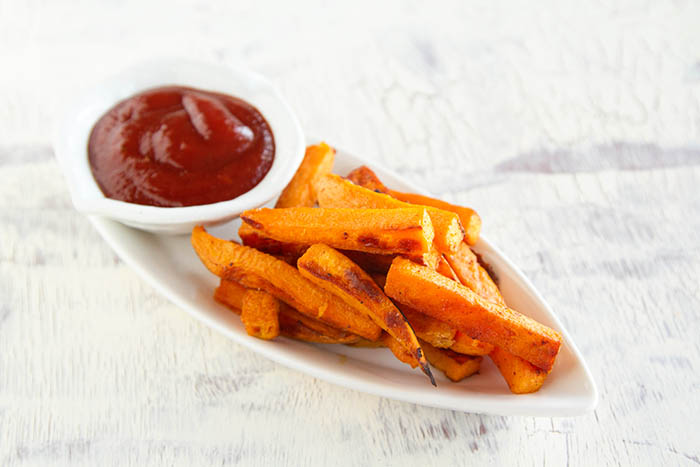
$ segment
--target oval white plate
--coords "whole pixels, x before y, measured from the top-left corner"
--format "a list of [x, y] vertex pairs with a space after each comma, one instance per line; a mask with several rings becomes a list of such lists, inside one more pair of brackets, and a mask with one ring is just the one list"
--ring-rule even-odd
[[[595, 383], [580, 353], [558, 319], [533, 286], [509, 260], [482, 236], [474, 248], [495, 271], [504, 297], [510, 306], [561, 332], [565, 341], [549, 378], [538, 393], [526, 395], [512, 395], [491, 360], [485, 358], [480, 373], [459, 383], [452, 383], [438, 370], [434, 371], [438, 386], [434, 388], [423, 374], [397, 361], [387, 349], [361, 349], [340, 345], [313, 345], [282, 338], [270, 342], [248, 337], [238, 316], [213, 300], [212, 293], [219, 280], [206, 270], [191, 248], [189, 236], [156, 235], [137, 230], [105, 218], [91, 217], [94, 226], [120, 257], [161, 293], [193, 316], [242, 345], [279, 363], [341, 386], [406, 402], [467, 412], [507, 415], [556, 416], [579, 415], [593, 410], [597, 404], [598, 395]], [[344, 176], [353, 168], [363, 164], [371, 166], [388, 186], [403, 191], [424, 192], [394, 174], [358, 157], [339, 150], [336, 159], [336, 172]], [[235, 238], [240, 219], [211, 229], [211, 233], [222, 238]]]

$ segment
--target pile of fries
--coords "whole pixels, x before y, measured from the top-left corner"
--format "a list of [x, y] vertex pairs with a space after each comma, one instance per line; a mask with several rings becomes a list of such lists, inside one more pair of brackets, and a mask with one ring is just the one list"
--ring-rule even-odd
[[539, 390], [551, 370], [562, 342], [560, 334], [508, 307], [491, 277], [470, 248], [478, 239], [482, 221], [474, 210], [419, 195], [389, 190], [367, 166], [358, 167], [344, 178], [331, 173], [336, 151], [325, 143], [308, 147], [301, 166], [272, 209], [264, 208], [243, 212], [239, 235], [243, 244], [215, 238], [200, 227], [193, 229], [191, 241], [204, 266], [222, 279], [213, 296], [239, 314], [249, 336], [270, 340], [280, 335], [307, 342], [342, 344], [369, 347], [388, 347], [398, 359], [414, 368], [419, 367], [435, 385], [430, 365], [443, 371], [450, 380], [459, 381], [478, 372], [484, 355], [492, 359], [513, 393], [530, 393]]

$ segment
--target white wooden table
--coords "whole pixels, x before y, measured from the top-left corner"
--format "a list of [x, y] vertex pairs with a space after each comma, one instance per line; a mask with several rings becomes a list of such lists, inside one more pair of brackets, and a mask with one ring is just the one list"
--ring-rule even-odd
[[[51, 2], [0, 1], [0, 466], [95, 465], [441, 465], [700, 465], [700, 19], [698, 2], [613, 2], [609, 5], [566, 2], [467, 5], [458, 0], [432, 5], [407, 1], [330, 3], [304, 1], [235, 5], [231, 2]], [[51, 149], [51, 130], [61, 99], [134, 62], [172, 55], [226, 63], [241, 62], [273, 78], [287, 96], [308, 133], [380, 161], [440, 195], [475, 207], [482, 215], [487, 233], [533, 280], [567, 326], [588, 361], [601, 390], [601, 402], [594, 414], [573, 419], [509, 418], [464, 414], [400, 403], [339, 388], [279, 366], [221, 337], [169, 304], [118, 259], [81, 215], [73, 210]]]

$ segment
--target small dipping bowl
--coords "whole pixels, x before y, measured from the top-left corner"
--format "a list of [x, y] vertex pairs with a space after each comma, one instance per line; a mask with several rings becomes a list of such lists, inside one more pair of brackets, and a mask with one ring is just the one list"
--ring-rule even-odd
[[[233, 219], [246, 210], [260, 207], [278, 195], [291, 179], [303, 159], [305, 147], [305, 139], [297, 118], [276, 87], [259, 74], [242, 68], [183, 60], [161, 60], [138, 65], [114, 76], [79, 96], [63, 115], [56, 128], [54, 139], [55, 153], [66, 178], [75, 208], [82, 213], [110, 218], [132, 227], [156, 233], [171, 234], [189, 233], [195, 225], [211, 226]], [[261, 181], [249, 191], [233, 199], [210, 204], [182, 207], [160, 207], [136, 204], [108, 198], [103, 194], [93, 176], [87, 154], [88, 141], [93, 127], [98, 120], [117, 103], [145, 90], [168, 85], [178, 85], [227, 94], [244, 100], [258, 109], [269, 124], [275, 138], [275, 155], [271, 168]]]

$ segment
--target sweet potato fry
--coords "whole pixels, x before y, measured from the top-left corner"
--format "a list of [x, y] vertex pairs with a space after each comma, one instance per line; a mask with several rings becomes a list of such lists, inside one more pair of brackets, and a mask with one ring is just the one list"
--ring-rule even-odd
[[[357, 185], [334, 174], [328, 174], [318, 179], [317, 186], [318, 205], [323, 208], [354, 208], [377, 209], [390, 209], [418, 207], [409, 203], [405, 203], [389, 196]], [[429, 215], [433, 225], [435, 233], [434, 241], [438, 250], [445, 252], [455, 251], [464, 238], [464, 230], [457, 214], [432, 207], [419, 206], [425, 208]]]
[[[351, 343], [359, 341], [361, 338], [352, 334], [339, 330], [320, 321], [303, 314], [292, 308], [284, 302], [279, 302], [280, 306], [279, 316], [280, 328], [280, 334], [285, 336], [292, 337], [298, 324], [303, 326], [309, 330], [321, 335], [326, 339], [320, 339], [316, 336], [311, 342], [336, 343]], [[236, 282], [224, 279], [222, 279], [215, 292], [215, 299], [228, 307], [237, 314], [241, 314], [241, 310], [243, 301], [243, 297], [249, 289], [242, 286]], [[310, 341], [305, 338], [300, 340]], [[306, 332], [307, 337], [311, 336]]]
[[386, 187], [375, 173], [369, 168], [363, 165], [352, 170], [345, 178], [355, 184], [379, 193], [390, 194], [390, 190]]
[[437, 266], [435, 270], [444, 276], [455, 281], [460, 282], [455, 272], [450, 265], [444, 255], [441, 254], [437, 262]]
[[285, 315], [286, 318], [297, 321], [310, 329], [325, 336], [346, 342], [354, 341], [361, 339], [357, 336], [355, 336], [350, 333], [339, 330], [314, 318], [308, 316], [301, 313], [282, 302], [281, 315]]
[[357, 185], [367, 188], [378, 193], [383, 193], [391, 196], [399, 200], [413, 204], [429, 206], [456, 213], [459, 217], [465, 230], [465, 240], [471, 245], [475, 244], [478, 239], [481, 228], [481, 219], [473, 209], [450, 204], [446, 202], [422, 195], [407, 193], [391, 190], [385, 186], [374, 172], [366, 166], [360, 166], [349, 173], [346, 178]]
[[296, 260], [306, 251], [308, 245], [292, 242], [282, 242], [269, 237], [262, 232], [243, 222], [238, 230], [238, 234], [243, 244], [268, 254], [284, 258], [293, 264], [296, 264]]
[[458, 353], [476, 356], [489, 354], [494, 349], [493, 345], [470, 337], [462, 331], [457, 330], [455, 336], [454, 342], [450, 348], [452, 350]]
[[540, 368], [521, 358], [514, 355], [499, 347], [495, 347], [491, 352], [489, 356], [495, 364], [506, 381], [511, 391], [516, 394], [523, 394], [535, 392], [539, 390], [548, 376], [549, 372]]
[[298, 261], [297, 265], [301, 274], [316, 285], [333, 294], [337, 295], [360, 312], [370, 316], [374, 322], [405, 347], [408, 352], [415, 357], [424, 373], [432, 379], [429, 366], [422, 353], [417, 337], [403, 315], [367, 273], [349, 259], [336, 250], [324, 244], [317, 244], [311, 246]]
[[316, 331], [308, 327], [288, 314], [281, 313], [279, 317], [280, 323], [280, 335], [297, 340], [313, 343], [328, 344], [353, 344], [361, 339], [357, 336], [346, 333], [342, 333], [338, 335], [327, 335]]
[[455, 213], [458, 215], [465, 232], [465, 241], [471, 245], [475, 244], [479, 238], [482, 223], [478, 214], [471, 208], [454, 205], [437, 199], [422, 195], [410, 193], [406, 193], [390, 190], [389, 194], [396, 199], [409, 203], [419, 205], [428, 206]]
[[221, 279], [220, 284], [215, 290], [214, 295], [215, 300], [229, 307], [233, 311], [238, 314], [241, 313], [243, 298], [248, 289], [235, 282]]
[[248, 290], [243, 297], [241, 312], [241, 320], [246, 328], [246, 332], [251, 336], [267, 340], [273, 339], [279, 335], [279, 322], [280, 302], [276, 298], [264, 291]]
[[386, 254], [390, 253], [420, 256], [431, 251], [434, 234], [430, 218], [422, 206], [403, 209], [319, 209], [311, 208], [259, 209], [246, 211], [240, 215], [243, 221], [270, 237], [283, 242], [307, 244], [323, 243], [336, 248], [363, 251], [371, 253]]
[[[399, 308], [413, 329], [418, 338], [429, 343], [434, 346], [440, 348], [450, 348], [455, 351], [471, 355], [482, 355], [488, 352], [493, 346], [470, 338], [463, 333], [461, 333], [452, 325], [434, 318], [418, 311], [406, 305], [401, 304]], [[371, 277], [379, 287], [383, 289], [386, 283], [386, 276], [384, 275], [373, 273]]]
[[452, 381], [457, 382], [478, 372], [483, 357], [478, 356], [462, 355], [447, 349], [440, 349], [433, 346], [426, 342], [421, 342], [430, 363], [434, 366], [442, 371]]
[[[541, 369], [527, 361], [495, 345], [489, 356], [496, 365], [512, 392], [518, 394], [535, 392], [540, 389], [546, 379], [549, 372]], [[445, 256], [452, 265], [461, 283], [473, 290], [477, 294], [495, 303], [505, 306], [505, 302], [498, 288], [487, 272], [478, 262], [476, 256], [467, 245], [462, 245], [456, 253]], [[460, 349], [452, 349], [458, 351], [466, 349]]]
[[448, 323], [443, 322], [415, 310], [403, 304], [400, 309], [413, 329], [418, 338], [438, 348], [448, 348], [455, 344], [455, 340], [456, 328]]
[[275, 207], [279, 208], [296, 207], [313, 207], [316, 202], [315, 182], [319, 177], [331, 172], [334, 162], [335, 150], [324, 142], [317, 145], [312, 145], [307, 147], [303, 161], [292, 179], [282, 192], [277, 201]]
[[442, 254], [434, 245], [430, 251], [418, 257], [417, 256], [405, 255], [410, 260], [434, 270], [438, 269], [442, 256]]
[[298, 270], [285, 262], [251, 248], [240, 245], [234, 242], [222, 240], [209, 235], [202, 226], [193, 228], [191, 240], [195, 251], [208, 269], [219, 277], [234, 280], [250, 288], [261, 288], [306, 315], [322, 321], [336, 328], [373, 340], [378, 338], [381, 330], [370, 318], [359, 313], [339, 298], [319, 288], [301, 276]]
[[[418, 311], [406, 305], [400, 304], [399, 308], [413, 329], [417, 337], [421, 340], [425, 341], [438, 348], [448, 348], [459, 353], [470, 355], [483, 355], [488, 353], [493, 346], [471, 338], [460, 332], [452, 325], [446, 322], [438, 320], [432, 317]], [[378, 286], [383, 289], [386, 283], [386, 276], [374, 273], [370, 275]]]
[[[243, 244], [284, 260], [295, 266], [298, 258], [302, 256], [309, 246], [304, 244], [284, 242], [270, 238], [260, 231], [245, 223], [241, 223], [238, 233]], [[379, 254], [348, 250], [340, 250], [342, 254], [348, 257], [366, 271], [386, 274], [396, 254]], [[442, 255], [434, 247], [430, 251], [418, 257], [414, 256], [407, 256], [413, 261], [436, 270]]]
[[483, 299], [470, 289], [443, 276], [436, 272], [398, 256], [392, 263], [384, 290], [387, 295], [422, 312], [452, 324], [474, 339], [497, 345], [547, 371], [551, 369], [561, 344], [561, 336], [555, 331], [513, 310]]
[[[388, 334], [384, 333], [380, 339], [385, 347], [386, 346], [398, 360], [411, 366], [411, 368], [415, 368], [420, 365], [416, 355], [411, 352], [397, 340]], [[432, 373], [429, 371], [428, 375], [433, 385], [436, 386]], [[423, 355], [422, 359], [426, 359]]]
[[352, 261], [358, 265], [364, 270], [370, 273], [376, 273], [385, 275], [387, 274], [392, 262], [396, 255], [384, 255], [348, 250], [341, 250], [341, 253], [346, 256]]
[[505, 302], [502, 297], [499, 290], [486, 271], [478, 262], [476, 256], [468, 245], [463, 242], [456, 252], [445, 254], [444, 256], [452, 268], [460, 282], [480, 296], [484, 298], [500, 305], [505, 306]]

